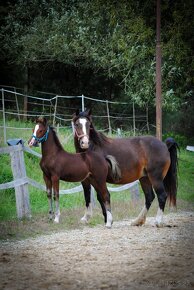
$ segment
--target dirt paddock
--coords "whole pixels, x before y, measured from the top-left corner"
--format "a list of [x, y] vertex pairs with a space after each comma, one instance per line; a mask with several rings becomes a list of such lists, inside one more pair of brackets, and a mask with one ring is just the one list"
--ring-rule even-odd
[[162, 228], [157, 228], [153, 226], [154, 218], [148, 218], [144, 227], [134, 227], [130, 226], [131, 220], [126, 220], [118, 222], [114, 222], [112, 229], [107, 229], [100, 225], [92, 228], [84, 225], [83, 229], [66, 231], [49, 235], [40, 236], [36, 238], [30, 238], [20, 241], [3, 241], [0, 245], [0, 289], [40, 289], [61, 289], [113, 289], [124, 290], [134, 289], [194, 289], [194, 212], [178, 212], [165, 215], [166, 226]]

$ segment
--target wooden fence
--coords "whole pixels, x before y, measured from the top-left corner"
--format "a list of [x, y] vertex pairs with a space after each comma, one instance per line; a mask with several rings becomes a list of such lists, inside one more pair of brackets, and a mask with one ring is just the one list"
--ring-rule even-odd
[[[23, 145], [23, 141], [17, 145], [9, 146], [8, 147], [0, 148], [0, 154], [10, 154], [11, 160], [11, 167], [13, 175], [14, 180], [6, 183], [0, 184], [0, 190], [3, 190], [11, 188], [15, 188], [15, 192], [17, 213], [18, 218], [26, 217], [29, 218], [31, 217], [30, 201], [29, 196], [28, 185], [33, 186], [41, 190], [46, 191], [46, 186], [39, 183], [27, 177], [26, 172], [24, 157], [24, 151], [34, 155], [41, 159], [41, 154], [38, 153]], [[134, 181], [136, 182], [131, 183], [118, 187], [108, 187], [109, 192], [119, 192], [124, 190], [131, 189], [132, 199], [135, 200], [139, 199], [139, 190], [138, 181]], [[79, 192], [83, 191], [81, 183], [80, 185], [70, 189], [64, 190], [59, 191], [60, 194], [70, 194]], [[94, 190], [92, 190], [91, 200], [94, 201]]]

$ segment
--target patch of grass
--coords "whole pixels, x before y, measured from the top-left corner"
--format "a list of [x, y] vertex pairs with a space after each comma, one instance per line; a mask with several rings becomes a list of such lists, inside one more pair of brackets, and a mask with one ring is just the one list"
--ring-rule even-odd
[[190, 152], [186, 150], [181, 150], [179, 159], [178, 182], [178, 198], [182, 199], [187, 201], [194, 202], [194, 152]]

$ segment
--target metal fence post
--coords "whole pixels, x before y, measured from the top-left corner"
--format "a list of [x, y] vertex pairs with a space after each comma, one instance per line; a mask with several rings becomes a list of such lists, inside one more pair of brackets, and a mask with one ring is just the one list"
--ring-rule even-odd
[[109, 109], [108, 100], [106, 100], [107, 113], [108, 121], [109, 133], [111, 136], [112, 132], [112, 131], [110, 119]]
[[82, 99], [82, 112], [85, 110], [84, 97], [83, 93], [81, 97]]

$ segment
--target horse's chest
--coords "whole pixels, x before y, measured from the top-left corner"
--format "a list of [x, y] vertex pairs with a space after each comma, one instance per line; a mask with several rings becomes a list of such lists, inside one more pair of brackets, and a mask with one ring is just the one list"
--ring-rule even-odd
[[49, 160], [45, 159], [42, 159], [40, 163], [40, 166], [43, 172], [45, 172], [45, 173], [49, 171], [49, 172], [54, 170], [56, 167], [55, 161], [51, 158]]

